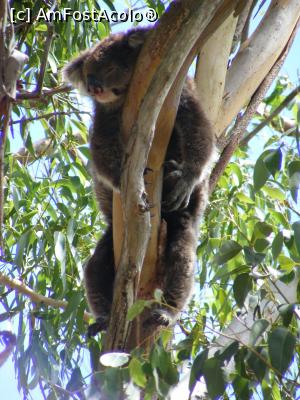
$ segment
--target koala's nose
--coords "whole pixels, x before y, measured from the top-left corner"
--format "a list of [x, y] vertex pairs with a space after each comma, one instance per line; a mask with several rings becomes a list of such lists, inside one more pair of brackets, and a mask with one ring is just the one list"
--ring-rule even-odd
[[101, 91], [102, 93], [103, 89], [102, 84], [94, 75], [90, 74], [88, 75], [87, 76], [87, 86], [88, 92], [94, 93], [96, 91]]

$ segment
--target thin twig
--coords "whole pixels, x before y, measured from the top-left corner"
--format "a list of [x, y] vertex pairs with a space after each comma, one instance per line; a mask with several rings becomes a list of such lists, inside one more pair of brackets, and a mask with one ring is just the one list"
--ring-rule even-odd
[[245, 6], [238, 19], [238, 21], [234, 35], [232, 44], [231, 53], [234, 53], [241, 41], [242, 33], [247, 22], [251, 15], [252, 11], [253, 1], [255, 0], [248, 0], [246, 5]]
[[10, 125], [17, 124], [26, 124], [26, 123], [42, 119], [48, 119], [53, 117], [62, 116], [66, 115], [69, 116], [72, 114], [86, 114], [91, 115], [91, 113], [87, 111], [71, 111], [67, 112], [56, 112], [45, 114], [38, 116], [28, 118], [24, 118], [10, 122]]
[[37, 86], [36, 87], [35, 92], [40, 95], [41, 94], [46, 70], [46, 65], [47, 67], [49, 53], [52, 41], [53, 35], [54, 30], [52, 25], [48, 23], [48, 33], [45, 44], [44, 49], [43, 57], [37, 82]]
[[[264, 362], [265, 364], [269, 369], [274, 371], [277, 375], [282, 377], [282, 376], [281, 372], [271, 365], [271, 363], [254, 348], [256, 347], [251, 346], [248, 344], [244, 342], [237, 336], [236, 336], [233, 331], [233, 336], [216, 331], [215, 329], [206, 325], [206, 329], [210, 330], [213, 333], [233, 341], [238, 341], [241, 345], [245, 347], [257, 356], [260, 360]], [[248, 330], [250, 328], [246, 327], [247, 331]]]
[[249, 103], [244, 113], [244, 114], [237, 116], [229, 141], [225, 146], [222, 152], [218, 162], [214, 168], [210, 177], [209, 187], [210, 193], [212, 193], [217, 183], [220, 176], [222, 175], [234, 152], [238, 146], [243, 135], [251, 119], [254, 115], [259, 105], [263, 99], [267, 91], [278, 74], [285, 60], [294, 39], [299, 23], [297, 23], [284, 49], [271, 69], [256, 91], [251, 98]]
[[[10, 117], [12, 108], [11, 100], [7, 98], [3, 107], [4, 109], [4, 114], [3, 125], [0, 129], [0, 255], [3, 251], [3, 232], [4, 210], [4, 166], [5, 148], [6, 140], [9, 124]], [[0, 122], [1, 124], [1, 119]]]
[[72, 86], [63, 84], [57, 87], [50, 89], [46, 89], [42, 90], [40, 94], [35, 91], [31, 92], [26, 92], [18, 93], [16, 99], [16, 103], [20, 103], [24, 100], [37, 100], [37, 101], [45, 98], [46, 97], [51, 96], [56, 94], [68, 92], [72, 90]]
[[[21, 293], [28, 297], [35, 303], [43, 303], [49, 306], [56, 308], [60, 308], [64, 309], [68, 306], [68, 302], [62, 300], [58, 300], [47, 297], [39, 294], [26, 285], [21, 281], [17, 279], [11, 278], [1, 272], [0, 273], [0, 284], [1, 284], [7, 287], [15, 290], [19, 293]], [[88, 312], [84, 312], [83, 318], [88, 323], [91, 317], [91, 316]]]
[[286, 97], [278, 107], [267, 117], [249, 133], [240, 141], [240, 145], [243, 146], [247, 144], [255, 135], [273, 120], [283, 109], [287, 107], [287, 106], [300, 92], [300, 85], [299, 85], [287, 96]]
[[249, 31], [250, 23], [252, 15], [252, 13], [257, 3], [257, 0], [256, 0], [254, 1], [253, 1], [250, 9], [248, 15], [247, 20], [246, 20], [244, 25], [243, 30], [241, 33], [241, 35], [240, 40], [241, 44], [245, 41], [246, 41], [249, 35]]

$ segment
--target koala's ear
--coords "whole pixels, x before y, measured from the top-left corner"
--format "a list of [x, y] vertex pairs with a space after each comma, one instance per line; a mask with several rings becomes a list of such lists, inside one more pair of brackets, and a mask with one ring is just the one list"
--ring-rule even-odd
[[64, 82], [67, 82], [72, 84], [72, 86], [78, 89], [82, 90], [85, 86], [83, 71], [83, 67], [84, 63], [90, 52], [91, 51], [87, 50], [82, 53], [76, 58], [71, 61], [67, 64], [65, 66], [62, 71], [62, 77]]
[[148, 32], [150, 32], [146, 29], [136, 29], [138, 30], [134, 30], [128, 33], [128, 38], [127, 36], [128, 43], [131, 48], [137, 48], [141, 47], [145, 40]]

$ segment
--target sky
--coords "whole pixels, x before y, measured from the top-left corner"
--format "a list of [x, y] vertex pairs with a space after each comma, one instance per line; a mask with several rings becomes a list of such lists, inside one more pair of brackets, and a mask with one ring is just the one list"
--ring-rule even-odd
[[[11, 356], [10, 358], [1, 369], [0, 382], [0, 387], [5, 395], [0, 395], [1, 399], [17, 400], [22, 399], [17, 389], [17, 382], [14, 378], [15, 374]], [[290, 79], [295, 85], [299, 83], [300, 63], [299, 58], [300, 50], [300, 31], [299, 31], [294, 41], [293, 45], [285, 62], [280, 72], [280, 74], [288, 75]], [[114, 2], [116, 10], [120, 11], [128, 7], [127, 2], [125, 1], [118, 0]], [[122, 23], [114, 26], [113, 31], [127, 30], [131, 25], [127, 23]], [[38, 391], [33, 391], [33, 400], [39, 400], [43, 398]], [[20, 138], [15, 138], [14, 148], [17, 149], [22, 145]], [[7, 326], [1, 325], [1, 329], [12, 329], [7, 322]], [[259, 21], [260, 17], [259, 15], [258, 17], [253, 25], [253, 30], [255, 27]], [[254, 144], [253, 155], [257, 153], [255, 149], [255, 141]], [[268, 5], [269, 1], [266, 1], [265, 7]], [[182, 400], [185, 397], [181, 397]]]

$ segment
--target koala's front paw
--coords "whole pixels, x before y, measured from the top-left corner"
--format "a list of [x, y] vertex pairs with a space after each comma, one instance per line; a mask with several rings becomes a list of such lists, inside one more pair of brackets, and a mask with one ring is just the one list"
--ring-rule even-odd
[[164, 309], [153, 309], [151, 312], [150, 316], [144, 321], [143, 326], [146, 328], [150, 326], [154, 325], [158, 327], [160, 326], [167, 327], [173, 324], [174, 317], [168, 310]]
[[88, 338], [94, 337], [96, 335], [100, 332], [107, 330], [108, 324], [108, 317], [106, 316], [102, 316], [97, 318], [95, 323], [89, 325], [88, 327], [87, 334]]
[[183, 165], [178, 163], [174, 160], [171, 160], [165, 163], [165, 169], [163, 187], [163, 196], [162, 207], [163, 211], [167, 212], [171, 212], [179, 209], [183, 209], [187, 207], [189, 203], [190, 197], [194, 187], [193, 178], [192, 174], [189, 174], [183, 167]]

